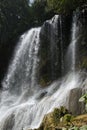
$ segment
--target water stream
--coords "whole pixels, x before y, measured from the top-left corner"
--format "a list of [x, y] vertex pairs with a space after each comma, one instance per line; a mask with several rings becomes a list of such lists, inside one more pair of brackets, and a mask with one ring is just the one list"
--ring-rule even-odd
[[76, 64], [77, 50], [77, 42], [78, 38], [79, 34], [78, 36], [79, 30], [79, 28], [77, 24], [77, 17], [78, 16], [74, 15], [73, 20], [71, 34], [71, 41], [69, 46], [68, 49], [66, 57], [66, 63], [68, 70], [66, 71], [70, 71], [75, 72], [76, 70]]
[[[14, 56], [12, 62], [11, 62], [7, 73], [2, 83], [3, 87], [3, 89], [0, 95], [0, 130], [25, 130], [37, 128], [39, 127], [45, 114], [49, 113], [50, 112], [56, 107], [62, 106], [63, 105], [67, 107], [68, 107], [68, 101], [70, 90], [74, 88], [81, 87], [82, 85], [81, 77], [80, 77], [79, 73], [70, 73], [61, 79], [54, 82], [50, 85], [45, 88], [41, 88], [37, 83], [37, 70], [39, 62], [38, 54], [40, 43], [39, 45], [40, 41], [39, 37], [41, 28], [33, 28], [27, 32], [22, 35], [19, 41], [18, 45], [15, 50]], [[74, 19], [72, 26], [71, 43], [69, 47], [69, 51], [68, 53], [72, 61], [71, 65], [70, 67], [73, 72], [75, 72], [75, 66], [76, 46], [76, 34], [77, 30], [76, 26], [76, 22]], [[52, 44], [50, 49], [52, 53], [51, 57], [55, 62], [57, 55], [54, 60], [54, 57], [53, 53], [56, 53], [55, 48], [55, 43]], [[56, 24], [54, 19], [54, 23], [50, 20], [50, 24]], [[58, 19], [59, 15], [55, 17]], [[70, 62], [70, 59], [68, 59], [68, 62]], [[53, 70], [53, 65], [52, 68]], [[74, 74], [74, 79], [73, 77]]]

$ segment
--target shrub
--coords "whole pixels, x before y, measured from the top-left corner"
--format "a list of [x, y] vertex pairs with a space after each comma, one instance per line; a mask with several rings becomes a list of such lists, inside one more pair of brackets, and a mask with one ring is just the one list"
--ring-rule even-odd
[[79, 102], [84, 102], [85, 104], [85, 110], [87, 113], [87, 93], [83, 95], [79, 100]]

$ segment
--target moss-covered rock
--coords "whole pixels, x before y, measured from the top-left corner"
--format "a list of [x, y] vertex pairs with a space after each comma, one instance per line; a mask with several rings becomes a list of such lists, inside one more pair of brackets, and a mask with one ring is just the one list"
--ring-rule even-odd
[[[63, 107], [59, 108], [61, 109], [55, 108], [54, 111], [46, 115], [45, 116], [42, 122], [42, 123], [38, 129], [34, 129], [37, 130], [87, 130], [87, 114], [81, 115], [74, 117], [71, 113], [70, 115], [67, 109]], [[63, 108], [63, 111], [67, 111], [62, 113], [65, 115], [61, 115], [62, 110], [61, 108]], [[67, 112], [68, 114], [66, 114]]]
[[[66, 115], [68, 117], [70, 115], [68, 110], [64, 107], [60, 107], [60, 110], [59, 108], [55, 108], [54, 111], [46, 115], [45, 116], [42, 122], [42, 123], [38, 129], [35, 130], [57, 130], [61, 129], [62, 123], [63, 125], [64, 123], [63, 127], [64, 125], [64, 128], [66, 123], [64, 124], [65, 123], [63, 122], [67, 122], [63, 120], [63, 121], [61, 121], [61, 117], [62, 117], [66, 118], [64, 116]], [[68, 121], [68, 118], [67, 119]], [[69, 121], [70, 123], [70, 120]]]

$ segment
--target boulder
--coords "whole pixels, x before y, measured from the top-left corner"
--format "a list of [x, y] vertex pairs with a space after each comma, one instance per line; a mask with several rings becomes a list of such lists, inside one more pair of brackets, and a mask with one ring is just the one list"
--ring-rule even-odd
[[72, 114], [76, 115], [80, 114], [84, 112], [84, 107], [83, 103], [81, 103], [80, 104], [79, 99], [82, 95], [82, 88], [75, 88], [71, 90], [69, 96], [68, 108], [70, 112], [71, 110]]

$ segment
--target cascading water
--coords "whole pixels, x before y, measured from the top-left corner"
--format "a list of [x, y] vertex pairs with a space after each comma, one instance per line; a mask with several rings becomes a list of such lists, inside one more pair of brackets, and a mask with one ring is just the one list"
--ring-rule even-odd
[[[21, 36], [20, 41], [17, 47], [16, 46], [16, 51], [14, 57], [14, 61], [13, 59], [12, 63], [9, 68], [7, 76], [6, 76], [4, 81], [3, 83], [3, 87], [7, 89], [8, 88], [12, 89], [13, 92], [14, 90], [15, 89], [19, 89], [19, 92], [20, 90], [19, 88], [22, 86], [22, 87], [27, 87], [28, 84], [28, 87], [31, 86], [31, 88], [34, 87], [36, 81], [35, 77], [36, 79], [36, 73], [37, 65], [39, 60], [37, 56], [38, 55], [39, 43], [39, 38], [40, 28], [34, 28], [36, 29], [32, 29], [23, 35]], [[25, 85], [26, 83], [26, 86]]]
[[[67, 75], [62, 79], [58, 81], [56, 81], [46, 88], [40, 88], [38, 84], [36, 79], [37, 75], [37, 69], [39, 60], [38, 58], [39, 44], [40, 38], [39, 40], [40, 28], [34, 28], [29, 31], [23, 35], [22, 36], [18, 46], [17, 45], [17, 50], [13, 59], [12, 63], [9, 68], [7, 75], [5, 78], [3, 82], [3, 88], [2, 92], [0, 96], [0, 130], [24, 130], [33, 129], [39, 127], [40, 124], [45, 114], [49, 113], [50, 112], [56, 107], [58, 107], [62, 105], [68, 106], [68, 98], [70, 90], [77, 87], [80, 87], [82, 83], [79, 74], [74, 74], [75, 78], [73, 80], [73, 76], [72, 73]], [[76, 40], [75, 38], [76, 28], [75, 22], [74, 20], [73, 27], [72, 36], [72, 40]], [[73, 66], [75, 65], [75, 61], [73, 61]], [[52, 22], [49, 24], [53, 24]], [[75, 41], [74, 42], [75, 45]]]
[[76, 13], [73, 18], [73, 21], [71, 33], [71, 42], [68, 48], [66, 59], [66, 62], [68, 70], [69, 71], [75, 72], [76, 66], [76, 57], [77, 51], [76, 53], [77, 49], [76, 50], [77, 46], [77, 44], [76, 46], [78, 38], [79, 28], [77, 24], [77, 18]]
[[60, 34], [61, 40], [61, 70], [62, 74], [60, 75], [63, 75], [64, 71], [63, 73], [64, 69], [64, 60], [63, 47], [63, 40], [62, 27], [62, 20], [60, 16], [60, 32], [61, 36]]

